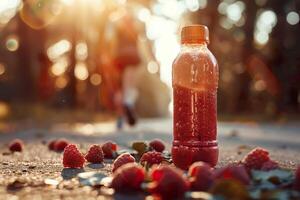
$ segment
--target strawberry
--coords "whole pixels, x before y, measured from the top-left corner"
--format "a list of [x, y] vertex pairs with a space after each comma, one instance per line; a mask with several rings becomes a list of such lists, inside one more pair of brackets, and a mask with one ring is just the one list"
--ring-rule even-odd
[[53, 139], [55, 140], [51, 140], [48, 144], [48, 146], [49, 150], [50, 150], [54, 151], [55, 149], [54, 148], [55, 144], [57, 141], [57, 139]]
[[153, 151], [154, 152], [147, 152], [143, 154], [140, 160], [140, 163], [143, 165], [152, 166], [154, 164], [160, 164], [163, 160], [163, 158], [162, 153]]
[[186, 191], [188, 191], [189, 187], [187, 180], [184, 178], [183, 173], [181, 170], [168, 166], [161, 166], [159, 167], [154, 169], [151, 173], [151, 178], [153, 182], [151, 184], [150, 182], [149, 190], [152, 194], [161, 196], [164, 199], [168, 199], [183, 198]]
[[213, 172], [211, 166], [206, 163], [200, 161], [192, 164], [189, 168], [188, 174], [190, 178], [189, 179], [189, 180], [191, 184], [191, 189], [197, 191], [207, 191], [211, 186], [213, 182]]
[[113, 173], [115, 171], [120, 167], [125, 164], [133, 162], [135, 162], [135, 158], [128, 153], [124, 153], [120, 155], [119, 155], [113, 163], [112, 168]]
[[54, 144], [54, 150], [58, 152], [60, 152], [64, 151], [65, 147], [70, 143], [65, 139], [61, 138], [62, 139], [58, 139]]
[[252, 170], [253, 169], [257, 170], [261, 169], [264, 163], [270, 160], [269, 153], [268, 151], [262, 148], [256, 148], [254, 149], [246, 155], [242, 161], [242, 162], [245, 166], [248, 171]]
[[214, 172], [214, 179], [218, 180], [219, 179], [230, 179], [238, 181], [243, 184], [247, 186], [250, 182], [250, 178], [244, 166], [242, 165], [230, 165], [219, 169], [216, 169]]
[[102, 163], [104, 158], [103, 152], [101, 147], [99, 146], [101, 145], [97, 145], [95, 144], [91, 146], [90, 147], [87, 154], [86, 153], [85, 158], [88, 162], [95, 163]]
[[80, 152], [75, 144], [70, 144], [65, 148], [63, 156], [63, 166], [66, 168], [83, 168], [84, 162], [85, 164], [85, 159], [82, 153]]
[[299, 165], [295, 173], [294, 188], [296, 190], [300, 191], [300, 165]]
[[16, 140], [11, 141], [9, 145], [9, 150], [12, 152], [21, 152], [23, 150], [24, 146], [24, 145], [23, 141], [19, 139], [14, 139]]
[[101, 147], [104, 154], [104, 157], [107, 158], [114, 158], [114, 155], [117, 149], [117, 144], [111, 141], [108, 141], [104, 143]]
[[123, 165], [116, 170], [113, 175], [113, 179], [111, 185], [112, 188], [119, 192], [123, 192], [135, 190], [139, 190], [141, 189], [141, 185], [145, 178], [145, 172], [143, 168], [139, 166], [135, 163], [128, 163]]
[[152, 140], [149, 144], [149, 146], [154, 150], [158, 152], [163, 152], [165, 148], [165, 147], [164, 143], [160, 140], [159, 139], [156, 139]]
[[261, 168], [261, 170], [266, 171], [274, 170], [275, 169], [279, 168], [279, 166], [277, 162], [272, 160], [270, 160], [265, 162], [264, 162]]

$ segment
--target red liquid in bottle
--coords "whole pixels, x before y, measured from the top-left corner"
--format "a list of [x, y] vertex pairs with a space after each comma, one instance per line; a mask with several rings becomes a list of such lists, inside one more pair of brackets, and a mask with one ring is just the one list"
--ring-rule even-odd
[[[190, 26], [184, 28], [182, 34], [183, 46], [180, 53], [173, 63], [173, 89], [174, 105], [173, 134], [174, 138], [172, 150], [172, 157], [175, 165], [183, 169], [187, 169], [194, 161], [204, 161], [215, 167], [218, 159], [218, 148], [216, 139], [217, 133], [217, 104], [218, 67], [216, 60], [206, 46], [208, 38], [208, 31], [206, 27], [202, 26]], [[193, 30], [186, 30], [191, 28]]]

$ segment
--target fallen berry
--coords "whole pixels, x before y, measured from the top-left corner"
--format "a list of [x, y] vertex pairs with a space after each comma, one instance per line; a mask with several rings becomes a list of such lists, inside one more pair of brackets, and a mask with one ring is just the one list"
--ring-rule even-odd
[[11, 141], [9, 145], [9, 150], [12, 152], [21, 152], [23, 150], [24, 146], [24, 145], [23, 141], [19, 139], [14, 139], [16, 140]]
[[85, 164], [85, 159], [82, 153], [78, 150], [77, 146], [73, 144], [68, 144], [70, 145], [67, 145], [64, 151], [63, 158], [63, 166], [66, 168], [83, 168], [84, 162]]
[[54, 144], [54, 150], [58, 152], [60, 152], [64, 151], [65, 147], [70, 143], [65, 139], [58, 139]]
[[101, 147], [104, 154], [104, 157], [107, 158], [114, 158], [114, 155], [117, 149], [117, 144], [111, 141], [108, 141], [104, 143]]
[[117, 159], [113, 162], [112, 169], [113, 172], [117, 170], [117, 169], [123, 165], [126, 165], [124, 164], [135, 162], [135, 158], [128, 153], [124, 153], [122, 154], [116, 158]]
[[111, 187], [115, 189], [116, 191], [121, 192], [136, 190], [140, 190], [141, 189], [141, 185], [145, 178], [145, 172], [143, 168], [139, 166], [135, 163], [126, 163], [128, 164], [123, 165], [116, 170], [113, 175], [113, 179], [111, 185]]
[[256, 148], [254, 149], [246, 155], [242, 161], [243, 165], [244, 164], [248, 171], [254, 169], [258, 170], [261, 169], [264, 163], [270, 160], [269, 156], [269, 152], [266, 150], [262, 148]]
[[266, 161], [265, 164], [264, 162], [261, 168], [261, 170], [266, 171], [274, 170], [275, 169], [279, 168], [279, 166], [277, 162], [272, 160], [268, 160], [270, 161]]
[[85, 157], [85, 158], [88, 162], [95, 163], [102, 163], [104, 158], [103, 152], [101, 147], [99, 146], [101, 145], [97, 145], [96, 144], [92, 145], [89, 149], [88, 152]]
[[200, 161], [192, 164], [189, 168], [188, 174], [190, 178], [189, 178], [191, 189], [195, 191], [206, 191], [210, 188], [213, 183], [213, 172], [211, 166], [206, 163]]
[[214, 172], [214, 178], [215, 180], [224, 179], [234, 180], [239, 182], [245, 185], [248, 185], [250, 182], [250, 178], [247, 172], [245, 167], [242, 165], [230, 165], [225, 167], [217, 169]]
[[143, 154], [140, 160], [140, 163], [143, 165], [151, 166], [155, 164], [160, 164], [163, 160], [163, 158], [162, 153], [153, 151], [154, 152], [147, 152]]
[[300, 191], [300, 165], [299, 165], [295, 173], [294, 188], [296, 190]]
[[154, 169], [151, 173], [151, 178], [153, 182], [149, 184], [149, 191], [153, 194], [161, 196], [164, 199], [177, 199], [177, 198], [181, 199], [184, 195], [185, 192], [188, 191], [189, 186], [188, 183], [183, 176], [183, 172], [179, 169], [168, 166], [161, 166], [159, 167]]
[[149, 146], [154, 150], [158, 152], [163, 152], [165, 148], [165, 147], [164, 143], [160, 140], [159, 139], [156, 139], [152, 140], [149, 144]]
[[55, 149], [54, 150], [55, 143], [58, 141], [55, 139], [53, 140], [52, 140], [48, 143], [48, 147], [50, 151], [51, 150], [54, 151]]

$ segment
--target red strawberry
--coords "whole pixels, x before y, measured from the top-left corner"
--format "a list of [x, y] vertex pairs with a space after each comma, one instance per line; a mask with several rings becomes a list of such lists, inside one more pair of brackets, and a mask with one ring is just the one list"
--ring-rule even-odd
[[154, 150], [158, 152], [163, 152], [165, 148], [165, 147], [164, 143], [160, 140], [159, 139], [156, 139], [152, 140], [149, 144], [149, 146]]
[[206, 163], [200, 161], [192, 164], [189, 168], [189, 169], [188, 173], [190, 177], [191, 189], [197, 191], [206, 191], [209, 189], [213, 182], [213, 172], [211, 166]]
[[299, 165], [295, 173], [294, 188], [296, 190], [300, 191], [300, 165]]
[[119, 192], [123, 192], [128, 191], [137, 190], [141, 189], [141, 185], [145, 178], [145, 172], [143, 168], [139, 166], [135, 163], [128, 163], [124, 165], [123, 165], [116, 170], [113, 175], [113, 179], [111, 185], [112, 188]]
[[54, 144], [54, 150], [60, 152], [64, 151], [65, 148], [69, 143], [67, 140], [62, 138], [63, 139], [58, 139]]
[[173, 199], [177, 198], [181, 199], [184, 195], [185, 192], [188, 191], [189, 186], [187, 181], [185, 180], [183, 176], [183, 172], [179, 169], [168, 166], [161, 166], [159, 167], [154, 169], [151, 174], [152, 182], [149, 187], [149, 191], [154, 194], [160, 196], [164, 199]]
[[270, 160], [269, 156], [269, 152], [266, 150], [262, 148], [255, 148], [245, 156], [242, 162], [248, 170], [252, 170], [253, 169], [257, 170], [261, 169], [264, 163]]
[[104, 155], [105, 158], [114, 158], [114, 155], [117, 149], [117, 144], [111, 141], [109, 141], [105, 142], [102, 146], [102, 148]]
[[216, 169], [214, 173], [214, 179], [232, 179], [238, 181], [243, 184], [247, 185], [250, 183], [250, 179], [248, 174], [244, 166], [242, 165], [231, 165], [218, 169]]
[[144, 165], [152, 166], [154, 164], [160, 164], [163, 160], [163, 158], [162, 153], [153, 151], [154, 152], [147, 152], [143, 154], [140, 160], [141, 164]]
[[53, 140], [52, 140], [48, 143], [48, 147], [50, 151], [51, 150], [54, 151], [55, 149], [54, 150], [55, 143], [58, 141], [55, 139]]
[[89, 149], [88, 152], [85, 157], [85, 158], [88, 162], [95, 163], [102, 163], [104, 158], [103, 152], [101, 147], [99, 146], [101, 145], [97, 145], [96, 144], [92, 145]]
[[120, 155], [119, 155], [113, 163], [112, 168], [113, 173], [115, 171], [121, 166], [125, 164], [135, 162], [135, 158], [128, 153], [124, 153]]
[[80, 152], [75, 144], [70, 144], [65, 148], [63, 156], [63, 166], [66, 168], [83, 168], [84, 162], [85, 164], [85, 159], [82, 153]]
[[23, 141], [19, 139], [14, 139], [16, 140], [11, 141], [9, 145], [9, 150], [12, 152], [21, 152], [23, 150], [24, 146], [24, 145]]
[[279, 166], [277, 162], [272, 160], [268, 160], [270, 161], [266, 161], [265, 164], [264, 162], [261, 168], [261, 170], [266, 171], [268, 171], [279, 168]]

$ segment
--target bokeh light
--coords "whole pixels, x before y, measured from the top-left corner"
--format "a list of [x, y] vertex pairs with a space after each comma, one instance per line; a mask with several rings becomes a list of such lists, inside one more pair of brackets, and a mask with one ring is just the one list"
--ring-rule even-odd
[[57, 59], [65, 53], [69, 51], [71, 48], [71, 44], [68, 40], [64, 39], [63, 39], [59, 41], [48, 48], [47, 53], [48, 57], [53, 61], [57, 60]]
[[82, 62], [76, 64], [74, 74], [75, 72], [75, 77], [80, 80], [85, 80], [87, 79], [89, 75], [86, 64]]
[[76, 47], [76, 56], [77, 60], [81, 60], [81, 61], [85, 60], [88, 56], [88, 51], [87, 44], [85, 42], [81, 42], [77, 44]]
[[296, 12], [292, 11], [288, 13], [286, 18], [287, 22], [291, 25], [295, 25], [299, 23], [299, 14]]
[[13, 18], [18, 10], [18, 9], [22, 3], [21, 0], [0, 0], [0, 24], [5, 24], [9, 22], [11, 18]]
[[17, 50], [19, 46], [19, 42], [17, 37], [13, 36], [11, 37], [9, 37], [6, 41], [6, 47], [9, 51], [13, 51], [12, 52]]
[[68, 65], [68, 59], [65, 57], [60, 58], [57, 62], [56, 62], [52, 65], [51, 70], [52, 74], [56, 76], [60, 76], [60, 75], [64, 74], [67, 69]]
[[0, 75], [3, 75], [4, 74], [6, 70], [4, 64], [0, 63]]
[[149, 73], [153, 74], [158, 73], [159, 69], [159, 68], [158, 64], [154, 61], [150, 61], [147, 66], [147, 69]]
[[270, 10], [265, 10], [261, 12], [257, 19], [256, 24], [254, 35], [255, 42], [260, 45], [264, 45], [268, 42], [269, 38], [269, 34], [270, 34], [277, 23], [277, 17], [274, 11]]
[[100, 74], [94, 73], [96, 74], [92, 74], [90, 78], [90, 81], [92, 85], [97, 86], [101, 84], [102, 80], [102, 78]]
[[68, 83], [68, 80], [65, 76], [61, 76], [56, 79], [55, 84], [56, 88], [61, 89], [65, 88]]

